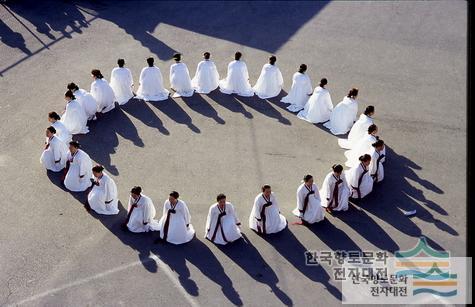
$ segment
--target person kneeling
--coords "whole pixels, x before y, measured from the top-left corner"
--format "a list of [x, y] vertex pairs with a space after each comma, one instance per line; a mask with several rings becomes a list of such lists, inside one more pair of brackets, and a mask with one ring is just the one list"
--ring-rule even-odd
[[92, 189], [88, 195], [88, 203], [90, 207], [94, 211], [99, 214], [110, 215], [114, 215], [119, 213], [118, 206], [118, 202], [117, 187], [114, 181], [110, 176], [103, 172], [104, 168], [102, 165], [97, 165], [92, 168], [92, 172], [95, 179], [91, 179], [93, 185]]
[[303, 178], [303, 182], [297, 190], [297, 207], [293, 211], [293, 215], [300, 217], [303, 224], [312, 224], [324, 220], [324, 211], [321, 206], [320, 196], [318, 192], [318, 188], [314, 182], [312, 175], [307, 175]]
[[262, 192], [256, 196], [249, 220], [249, 227], [254, 230], [260, 234], [268, 234], [280, 232], [282, 230], [286, 227], [287, 223], [286, 219], [280, 212], [276, 197], [272, 191], [270, 185], [264, 185], [262, 188]]
[[163, 215], [159, 222], [160, 238], [165, 241], [175, 244], [181, 244], [186, 243], [192, 240], [196, 232], [190, 222], [191, 217], [187, 206], [185, 202], [179, 199], [179, 193], [173, 190], [169, 195], [169, 199], [165, 201], [163, 208]]
[[332, 172], [328, 173], [323, 182], [322, 187], [320, 191], [320, 196], [322, 200], [322, 207], [326, 208], [326, 212], [339, 211], [346, 211], [348, 208], [348, 201], [350, 194], [349, 189], [345, 182], [342, 165], [332, 165]]
[[206, 238], [216, 244], [224, 245], [241, 238], [241, 232], [239, 227], [241, 224], [235, 214], [234, 206], [229, 202], [226, 201], [226, 196], [220, 193], [217, 197], [217, 202], [210, 207], [206, 223], [206, 231], [205, 238]]
[[56, 130], [52, 125], [46, 129], [46, 138], [47, 138], [44, 150], [40, 158], [40, 161], [46, 169], [54, 172], [58, 172], [65, 168], [67, 159], [67, 155], [68, 151], [66, 144], [62, 141], [55, 135]]
[[126, 221], [126, 225], [128, 229], [132, 232], [138, 233], [142, 232], [155, 231], [159, 230], [158, 223], [154, 218], [156, 214], [156, 210], [152, 201], [149, 197], [141, 193], [143, 189], [139, 186], [132, 187], [131, 194], [129, 199], [128, 208], [128, 213]]

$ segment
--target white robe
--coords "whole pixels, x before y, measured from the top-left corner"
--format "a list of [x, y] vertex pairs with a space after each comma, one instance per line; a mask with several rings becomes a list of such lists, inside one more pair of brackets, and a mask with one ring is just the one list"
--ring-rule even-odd
[[111, 71], [110, 85], [114, 92], [117, 101], [120, 106], [126, 103], [134, 96], [133, 91], [133, 79], [131, 71], [127, 68], [123, 67], [116, 67]]
[[64, 142], [54, 135], [51, 139], [47, 138], [46, 137], [47, 147], [43, 152], [40, 158], [40, 163], [42, 163], [45, 168], [54, 172], [58, 172], [62, 170], [66, 165], [67, 158], [68, 148]]
[[384, 150], [380, 152], [379, 152], [373, 147], [370, 153], [371, 157], [371, 161], [369, 167], [369, 172], [371, 176], [374, 180], [376, 182], [381, 182], [384, 178], [384, 170], [383, 163], [385, 159], [385, 157]]
[[[67, 189], [74, 192], [80, 192], [84, 191], [91, 186], [92, 170], [92, 162], [88, 154], [79, 149], [73, 157], [70, 151], [67, 155], [67, 158], [70, 163], [68, 171], [65, 177], [64, 184]], [[80, 176], [84, 176], [81, 179]]]
[[91, 89], [90, 94], [93, 96], [97, 103], [97, 112], [105, 113], [110, 111], [115, 108], [115, 104], [116, 98], [113, 90], [107, 81], [103, 78], [101, 79], [97, 79], [91, 83]]
[[[154, 218], [156, 214], [156, 210], [152, 201], [147, 195], [141, 194], [137, 200], [136, 200], [129, 196], [128, 209], [128, 215], [130, 216], [127, 225], [128, 229], [132, 232], [137, 233], [159, 230], [158, 223]], [[135, 204], [137, 207], [133, 208], [131, 207]]]
[[218, 88], [219, 84], [219, 74], [217, 70], [216, 66], [214, 62], [210, 60], [204, 60], [199, 62], [197, 68], [194, 78], [192, 80], [192, 85], [197, 93], [208, 94], [212, 91]]
[[88, 202], [92, 210], [99, 214], [110, 215], [114, 215], [119, 213], [118, 204], [118, 198], [117, 187], [114, 181], [110, 176], [103, 172], [103, 176], [99, 179], [95, 178], [95, 183], [92, 188], [92, 189], [88, 195]]
[[55, 128], [56, 132], [55, 136], [59, 138], [61, 140], [67, 145], [69, 145], [69, 143], [72, 139], [72, 136], [70, 132], [61, 121], [56, 121], [50, 125], [53, 126]]
[[[371, 134], [367, 133], [364, 137], [359, 140], [353, 147], [352, 149], [345, 151], [344, 155], [348, 159], [345, 163], [346, 166], [351, 167], [359, 163], [359, 157], [362, 155], [371, 153], [373, 148], [375, 148], [371, 145], [377, 141], [377, 137]], [[383, 152], [385, 155], [385, 150], [384, 148]]]
[[167, 100], [169, 95], [169, 91], [163, 87], [163, 80], [161, 72], [159, 68], [155, 66], [151, 67], [146, 67], [142, 69], [140, 76], [139, 83], [139, 87], [137, 91], [137, 98], [142, 99], [146, 101], [158, 101]]
[[351, 149], [360, 140], [368, 133], [369, 126], [373, 124], [373, 119], [363, 113], [359, 118], [353, 125], [348, 135], [348, 139], [338, 139], [338, 143], [341, 148], [347, 149]]
[[[173, 207], [169, 200], [166, 200], [163, 207], [163, 213], [159, 223], [160, 234], [160, 238], [165, 239], [167, 242], [175, 244], [182, 244], [191, 241], [195, 235], [195, 231], [192, 224], [190, 223], [191, 217], [187, 206], [185, 202], [179, 199]], [[167, 218], [168, 220], [168, 232], [165, 228], [167, 225]], [[174, 214], [171, 210], [175, 210]]]
[[73, 92], [77, 100], [84, 110], [89, 121], [90, 120], [94, 118], [98, 108], [97, 103], [93, 96], [85, 90], [84, 89], [80, 89]]
[[312, 185], [311, 190], [315, 193], [308, 195], [308, 203], [304, 213], [304, 201], [307, 195], [310, 191], [306, 185], [303, 182], [298, 188], [296, 193], [297, 199], [297, 207], [291, 212], [296, 216], [302, 218], [306, 222], [310, 224], [318, 222], [323, 220], [325, 213], [321, 205], [321, 201], [318, 188], [315, 183]]
[[[348, 200], [350, 195], [350, 191], [347, 184], [345, 177], [343, 173], [340, 175], [339, 182], [332, 171], [331, 173], [327, 174], [323, 182], [322, 187], [320, 191], [320, 195], [322, 202], [322, 207], [328, 207], [330, 206], [333, 211], [346, 211], [348, 208]], [[338, 197], [336, 199], [336, 192], [338, 193]], [[335, 189], [337, 186], [338, 190]]]
[[266, 99], [278, 96], [282, 89], [283, 83], [283, 78], [280, 69], [276, 66], [268, 63], [268, 64], [263, 65], [260, 75], [256, 83], [253, 88], [254, 91], [257, 96], [262, 99]]
[[347, 133], [350, 129], [356, 119], [357, 114], [358, 110], [358, 104], [356, 100], [345, 96], [341, 102], [335, 106], [330, 116], [330, 121], [323, 125], [330, 130], [334, 135], [339, 135]]
[[189, 71], [186, 64], [179, 62], [171, 65], [170, 70], [170, 82], [171, 88], [175, 90], [173, 97], [191, 97], [194, 92], [191, 82]]
[[312, 94], [313, 89], [310, 78], [304, 73], [296, 72], [292, 78], [292, 85], [288, 95], [287, 95], [281, 99], [281, 102], [287, 103], [291, 104], [286, 108], [292, 112], [297, 112], [303, 109], [309, 98], [309, 95]]
[[330, 93], [327, 89], [317, 86], [313, 92], [312, 96], [308, 100], [303, 110], [298, 113], [297, 117], [312, 123], [320, 123], [328, 121], [330, 118], [331, 113], [333, 109], [333, 104], [331, 98]]
[[[348, 188], [350, 189], [350, 197], [357, 199], [362, 198], [369, 194], [372, 190], [373, 186], [373, 180], [370, 175], [368, 171], [364, 172], [366, 169], [361, 162], [353, 167], [349, 170], [345, 171], [345, 177], [347, 181]], [[357, 190], [359, 189], [360, 193], [360, 198], [357, 191]], [[361, 183], [359, 183], [361, 177]]]
[[234, 208], [232, 204], [227, 201], [222, 212], [217, 203], [214, 204], [210, 207], [206, 222], [205, 232], [205, 238], [206, 238], [217, 244], [225, 245], [226, 244], [234, 241], [241, 238], [241, 232], [239, 226], [238, 228], [239, 221], [235, 214]]
[[65, 111], [61, 117], [61, 121], [68, 131], [72, 134], [87, 134], [89, 131], [87, 124], [87, 116], [84, 110], [76, 99], [69, 101], [66, 105]]
[[247, 66], [245, 62], [238, 60], [234, 60], [228, 64], [227, 77], [219, 82], [220, 91], [225, 94], [236, 94], [240, 96], [249, 97], [253, 96], [254, 92], [249, 82], [249, 76]]
[[263, 222], [262, 218], [261, 213], [265, 214], [265, 233], [267, 234], [276, 233], [282, 230], [286, 227], [287, 223], [286, 219], [280, 212], [276, 197], [275, 197], [273, 191], [270, 196], [270, 201], [272, 204], [268, 206], [263, 210], [264, 206], [267, 202], [262, 193], [258, 194], [255, 199], [254, 203], [249, 219], [249, 227], [254, 230], [258, 232], [263, 233]]

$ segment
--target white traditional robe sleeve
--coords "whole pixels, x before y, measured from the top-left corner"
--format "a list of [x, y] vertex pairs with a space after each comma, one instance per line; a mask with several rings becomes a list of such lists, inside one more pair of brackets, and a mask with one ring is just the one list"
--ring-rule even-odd
[[50, 125], [53, 126], [55, 128], [56, 132], [55, 136], [57, 137], [67, 145], [68, 145], [71, 140], [72, 140], [72, 136], [70, 132], [64, 125], [61, 121], [56, 121]]
[[283, 84], [283, 80], [282, 75], [278, 67], [274, 65], [270, 64], [265, 64], [262, 69], [259, 77], [256, 83], [253, 88], [254, 91], [257, 96], [262, 99], [266, 99], [278, 96], [281, 91]]
[[[322, 203], [322, 207], [328, 207], [330, 206], [333, 211], [346, 211], [348, 208], [348, 201], [350, 194], [350, 192], [343, 174], [342, 173], [340, 177], [341, 183], [337, 183], [337, 179], [331, 171], [325, 178], [320, 191], [320, 195]], [[337, 185], [338, 198], [335, 200], [334, 193]]]
[[356, 165], [349, 170], [345, 172], [345, 177], [347, 180], [347, 184], [350, 191], [350, 197], [357, 199], [362, 198], [369, 194], [372, 190], [373, 186], [373, 180], [370, 175], [366, 168], [365, 168], [362, 163]]
[[330, 120], [323, 125], [330, 130], [332, 134], [337, 135], [345, 134], [349, 131], [353, 124], [356, 119], [358, 108], [358, 104], [356, 100], [345, 96], [341, 102], [334, 108], [330, 116]]
[[221, 92], [225, 94], [236, 94], [240, 96], [249, 97], [254, 96], [254, 91], [251, 86], [249, 82], [249, 76], [246, 64], [245, 62], [235, 60], [228, 64], [228, 70], [227, 77], [219, 82], [219, 87]]
[[134, 96], [133, 91], [133, 80], [131, 71], [127, 68], [123, 67], [117, 67], [112, 70], [111, 75], [111, 79], [110, 85], [114, 92], [117, 102], [121, 105], [126, 103]]
[[384, 178], [384, 167], [382, 161], [384, 159], [383, 152], [379, 152], [374, 148], [373, 148], [370, 154], [371, 154], [371, 161], [369, 167], [369, 172], [371, 176], [375, 182], [381, 182]]
[[373, 149], [372, 144], [377, 141], [376, 137], [372, 135], [367, 133], [364, 137], [357, 142], [352, 148], [352, 149], [345, 151], [344, 155], [348, 159], [345, 163], [346, 166], [351, 167], [356, 166], [359, 162], [359, 157], [362, 155], [366, 154], [370, 154], [372, 150]]
[[338, 143], [340, 147], [347, 149], [352, 149], [352, 147], [356, 145], [368, 132], [369, 126], [373, 124], [373, 119], [365, 114], [361, 114], [359, 118], [353, 125], [348, 135], [348, 139], [338, 139]]
[[333, 104], [331, 98], [330, 93], [327, 89], [317, 86], [307, 102], [303, 110], [299, 112], [297, 116], [301, 119], [305, 120], [312, 123], [321, 123], [325, 122], [329, 120], [333, 109]]
[[164, 211], [159, 223], [160, 235], [161, 239], [165, 240], [170, 243], [175, 244], [181, 244], [186, 243], [192, 240], [194, 236], [195, 231], [191, 223], [191, 219], [189, 211], [187, 206], [185, 202], [181, 200], [178, 200], [174, 207], [171, 204], [167, 199], [164, 204]]
[[54, 172], [58, 172], [62, 170], [66, 165], [68, 149], [66, 145], [58, 137], [54, 136], [50, 140], [47, 138], [48, 147], [44, 150], [40, 158], [40, 161], [46, 169]]
[[324, 210], [322, 209], [320, 197], [318, 189], [315, 183], [312, 186], [310, 190], [314, 192], [308, 196], [308, 203], [306, 209], [304, 203], [306, 196], [310, 191], [303, 182], [298, 188], [296, 193], [297, 199], [297, 205], [293, 212], [294, 216], [301, 217], [305, 221], [310, 224], [318, 222], [324, 219]]
[[116, 98], [113, 90], [107, 81], [103, 78], [101, 79], [97, 79], [91, 83], [91, 89], [90, 94], [93, 96], [97, 103], [97, 112], [105, 113], [110, 111], [115, 108], [115, 104]]
[[103, 176], [98, 181], [99, 185], [95, 184], [88, 195], [88, 202], [92, 210], [99, 214], [110, 215], [114, 215], [119, 213], [118, 204], [118, 198], [117, 187], [114, 181], [110, 176], [103, 172]]
[[209, 60], [203, 60], [198, 64], [196, 72], [194, 77], [192, 80], [192, 85], [197, 93], [208, 94], [212, 91], [218, 88], [219, 84], [219, 74], [215, 65], [213, 61]]
[[288, 95], [287, 95], [281, 99], [281, 102], [287, 103], [291, 104], [286, 108], [292, 112], [297, 112], [303, 109], [309, 98], [309, 95], [312, 94], [313, 90], [310, 79], [307, 74], [303, 73], [296, 72], [293, 76], [292, 81], [292, 85]]
[[85, 112], [88, 120], [90, 120], [94, 119], [98, 106], [96, 101], [92, 95], [85, 90], [84, 89], [80, 89], [73, 92], [77, 100], [78, 101]]
[[61, 121], [68, 131], [72, 134], [87, 134], [89, 131], [87, 124], [87, 116], [84, 110], [76, 99], [73, 99], [66, 104], [65, 112], [62, 114]]
[[171, 65], [170, 70], [170, 82], [171, 88], [175, 90], [173, 97], [191, 97], [195, 91], [192, 86], [188, 68], [187, 68], [186, 64], [179, 62]]
[[88, 154], [78, 148], [77, 155], [72, 156], [70, 152], [68, 154], [68, 159], [70, 162], [69, 168], [64, 181], [65, 187], [69, 190], [75, 192], [80, 192], [84, 191], [91, 186], [92, 170], [92, 162]]
[[240, 230], [238, 226], [239, 222], [235, 214], [234, 208], [232, 204], [227, 201], [224, 208], [222, 212], [217, 203], [211, 206], [207, 217], [205, 238], [209, 239], [216, 244], [224, 245], [234, 241], [241, 238], [241, 234]]
[[272, 204], [264, 209], [265, 220], [262, 219], [260, 214], [263, 210], [264, 205], [268, 202], [264, 198], [262, 193], [256, 197], [251, 215], [249, 219], [249, 224], [250, 228], [258, 232], [266, 233], [267, 234], [276, 233], [282, 230], [287, 226], [287, 222], [284, 216], [280, 212], [277, 200], [273, 192], [270, 197]]
[[167, 100], [169, 95], [169, 91], [164, 88], [162, 75], [160, 69], [155, 66], [151, 67], [146, 67], [142, 69], [140, 76], [140, 82], [139, 87], [137, 91], [137, 98], [142, 99], [146, 101], [160, 101]]

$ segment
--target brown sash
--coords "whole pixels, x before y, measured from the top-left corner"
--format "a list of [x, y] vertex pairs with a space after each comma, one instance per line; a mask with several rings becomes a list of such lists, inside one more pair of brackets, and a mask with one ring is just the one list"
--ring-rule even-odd
[[169, 226], [171, 215], [171, 214], [175, 214], [176, 212], [175, 208], [178, 203], [178, 201], [174, 204], [176, 205], [172, 205], [170, 202], [171, 208], [167, 211], [167, 215], [166, 220], [164, 226], [164, 231], [163, 240], [167, 241]]
[[218, 228], [222, 229], [221, 230], [221, 234], [225, 242], [230, 242], [226, 239], [225, 235], [223, 227], [222, 228], [221, 218], [225, 216], [226, 215], [225, 206], [222, 211], [221, 210], [218, 205], [218, 208], [221, 212], [219, 213], [217, 221], [213, 234], [211, 238], [211, 241], [214, 242], [215, 240]]
[[378, 182], [378, 174], [380, 161], [386, 156], [384, 154], [380, 154], [376, 162], [377, 163], [376, 170], [375, 174], [373, 174], [371, 175], [376, 182]]
[[272, 203], [270, 200], [270, 197], [268, 200], [262, 193], [262, 197], [265, 199], [266, 202], [262, 207], [260, 214], [260, 219], [262, 223], [262, 231], [258, 226], [258, 232], [261, 232], [261, 230], [263, 234], [266, 234], [266, 218], [265, 209], [273, 204]]
[[304, 203], [303, 208], [302, 210], [298, 210], [303, 214], [301, 215], [304, 215], [307, 209], [309, 200], [309, 196], [316, 193], [312, 190], [307, 187], [308, 186], [304, 184], [304, 185], [307, 189], [309, 191], [306, 195], [304, 199]]
[[353, 187], [352, 185], [352, 188], [356, 190], [358, 195], [358, 199], [362, 198], [361, 197], [361, 194], [360, 187], [363, 177], [368, 171], [363, 165], [363, 164], [360, 163], [360, 165], [363, 169], [363, 171], [358, 180], [358, 187]]
[[340, 184], [344, 181], [340, 178], [336, 178], [333, 174], [333, 176], [336, 180], [332, 195], [332, 199], [330, 203], [328, 205], [331, 209], [336, 208], [338, 207], [339, 189], [339, 184]]
[[133, 211], [137, 206], [138, 202], [141, 198], [141, 195], [139, 195], [139, 196], [134, 202], [131, 207], [130, 211], [128, 213], [125, 224], [128, 224], [129, 221], [132, 213]]

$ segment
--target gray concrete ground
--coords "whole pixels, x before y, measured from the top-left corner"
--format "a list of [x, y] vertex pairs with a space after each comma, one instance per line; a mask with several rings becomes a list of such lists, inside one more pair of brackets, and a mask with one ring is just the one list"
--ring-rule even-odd
[[[0, 130], [1, 209], [0, 238], [0, 305], [19, 304], [30, 306], [70, 306], [223, 305], [242, 304], [253, 306], [341, 304], [341, 285], [333, 280], [330, 268], [305, 266], [304, 250], [387, 250], [391, 252], [415, 246], [418, 236], [425, 235], [433, 247], [450, 251], [453, 255], [464, 256], [466, 243], [466, 3], [462, 1], [404, 2], [253, 3], [171, 2], [81, 2], [76, 5], [65, 3], [8, 1], [0, 7]], [[82, 206], [86, 195], [68, 193], [62, 188], [57, 175], [46, 173], [39, 163], [48, 111], [64, 109], [63, 94], [67, 83], [72, 81], [89, 90], [91, 68], [100, 68], [108, 78], [117, 58], [124, 57], [137, 82], [146, 57], [153, 54], [167, 81], [172, 52], [181, 51], [192, 75], [203, 51], [210, 50], [222, 76], [235, 51], [242, 50], [253, 84], [269, 54], [276, 54], [288, 92], [292, 75], [300, 63], [306, 63], [314, 86], [321, 77], [327, 77], [334, 104], [338, 103], [352, 85], [360, 88], [360, 111], [370, 103], [376, 107], [375, 122], [380, 126], [382, 138], [389, 144], [385, 181], [364, 201], [309, 228], [294, 226], [266, 240], [243, 227], [247, 240], [220, 248], [203, 239], [206, 212], [218, 192], [226, 193], [246, 226], [253, 199], [263, 182], [271, 184], [290, 223], [296, 219], [290, 213], [295, 204], [295, 191], [303, 175], [311, 172], [319, 185], [332, 164], [344, 162], [343, 150], [337, 146], [337, 139], [321, 126], [306, 123], [284, 109], [279, 97], [268, 101], [224, 95], [220, 93], [154, 103], [134, 100], [90, 124], [91, 133], [76, 137], [95, 162], [103, 164], [117, 183], [122, 207], [119, 216], [105, 217], [87, 213]], [[154, 201], [159, 213], [170, 190], [177, 189], [189, 206], [198, 237], [185, 246], [153, 245], [156, 234], [133, 235], [120, 230], [130, 187], [139, 184]], [[408, 219], [402, 212], [417, 208], [417, 215]]]

